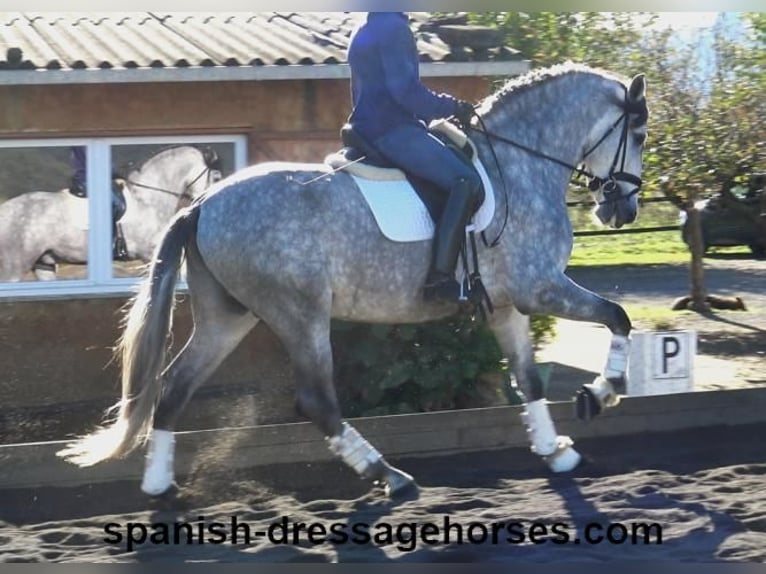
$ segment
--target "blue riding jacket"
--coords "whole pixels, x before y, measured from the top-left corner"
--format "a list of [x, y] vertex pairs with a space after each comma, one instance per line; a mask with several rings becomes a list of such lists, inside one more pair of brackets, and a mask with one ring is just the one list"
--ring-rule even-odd
[[401, 12], [370, 12], [365, 23], [356, 29], [352, 35], [348, 52], [348, 59], [351, 70], [351, 92], [353, 108], [348, 120], [359, 134], [369, 141], [373, 141], [389, 131], [407, 124], [420, 127], [434, 119], [445, 118], [455, 114], [458, 107], [458, 99], [446, 94], [438, 94], [421, 84], [419, 73], [419, 62], [415, 39], [410, 29], [407, 16]]
[[85, 146], [71, 146], [71, 156], [73, 168], [73, 174], [72, 179], [74, 183], [84, 190], [86, 185], [86, 150]]

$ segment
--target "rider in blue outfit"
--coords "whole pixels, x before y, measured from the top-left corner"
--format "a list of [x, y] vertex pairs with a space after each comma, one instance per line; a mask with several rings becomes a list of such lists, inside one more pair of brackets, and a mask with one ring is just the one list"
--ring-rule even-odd
[[[112, 174], [112, 215], [113, 249], [114, 257], [119, 260], [126, 260], [128, 256], [127, 248], [119, 220], [126, 210], [126, 203], [121, 186], [118, 182], [119, 176]], [[73, 146], [70, 148], [73, 173], [70, 183], [69, 192], [78, 197], [87, 197], [86, 162], [86, 146]]]
[[432, 182], [448, 195], [444, 210], [437, 224], [431, 265], [424, 288], [424, 297], [428, 300], [442, 300], [454, 302], [459, 296], [460, 286], [454, 278], [454, 272], [466, 225], [479, 197], [481, 183], [478, 175], [437, 139], [428, 133], [426, 126], [430, 120], [454, 116], [465, 126], [474, 114], [472, 105], [445, 94], [437, 94], [421, 83], [419, 73], [419, 62], [415, 39], [403, 12], [371, 12], [364, 23], [353, 32], [347, 56], [351, 71], [351, 91], [353, 107], [349, 120], [354, 130], [387, 159], [405, 171]]
[[86, 148], [83, 146], [72, 146], [70, 150], [72, 163], [74, 169], [69, 188], [71, 193], [79, 197], [87, 197], [86, 176]]

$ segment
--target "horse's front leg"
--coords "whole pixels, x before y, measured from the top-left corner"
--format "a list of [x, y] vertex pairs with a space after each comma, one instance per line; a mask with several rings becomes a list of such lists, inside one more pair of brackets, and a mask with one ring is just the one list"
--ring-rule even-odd
[[55, 258], [50, 253], [46, 252], [35, 262], [32, 269], [38, 281], [49, 281], [57, 279], [57, 264]]
[[616, 406], [619, 401], [619, 395], [625, 393], [630, 340], [631, 322], [625, 310], [618, 304], [602, 297], [578, 285], [562, 273], [554, 277], [541, 278], [533, 282], [536, 286], [532, 293], [516, 299], [518, 306], [526, 313], [540, 313], [580, 321], [587, 321], [605, 325], [613, 334], [605, 366], [601, 376], [597, 377], [592, 383], [584, 385], [575, 396], [577, 417], [583, 420], [589, 420], [606, 408]]
[[510, 306], [496, 309], [490, 318], [490, 326], [501, 348], [510, 361], [515, 379], [522, 389], [518, 389], [511, 380], [512, 389], [524, 395], [526, 408], [522, 415], [533, 451], [542, 457], [554, 472], [567, 472], [576, 467], [581, 458], [578, 452], [572, 447], [573, 443], [570, 437], [557, 434], [545, 397], [544, 385], [536, 366], [529, 327], [529, 317], [520, 313], [515, 307]]

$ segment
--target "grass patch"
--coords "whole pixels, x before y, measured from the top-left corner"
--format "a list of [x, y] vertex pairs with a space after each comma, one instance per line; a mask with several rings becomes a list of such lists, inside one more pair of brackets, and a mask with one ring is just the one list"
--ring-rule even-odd
[[[689, 264], [691, 259], [690, 252], [680, 236], [680, 232], [675, 230], [662, 232], [611, 235], [605, 236], [575, 237], [573, 252], [569, 262], [570, 266], [592, 266], [638, 264], [646, 265], [669, 264]], [[708, 252], [708, 256], [712, 254], [726, 254], [731, 256], [751, 254], [749, 248], [745, 246], [711, 248]]]
[[575, 237], [573, 251], [569, 264], [575, 266], [590, 266], [634, 264], [651, 264], [688, 263], [690, 259], [689, 251], [681, 239], [679, 231], [667, 231], [665, 232], [625, 234], [602, 236]]
[[643, 328], [655, 331], [661, 331], [678, 329], [683, 323], [685, 318], [696, 315], [693, 311], [674, 311], [670, 309], [670, 300], [666, 306], [634, 305], [625, 305], [625, 310], [633, 323]]

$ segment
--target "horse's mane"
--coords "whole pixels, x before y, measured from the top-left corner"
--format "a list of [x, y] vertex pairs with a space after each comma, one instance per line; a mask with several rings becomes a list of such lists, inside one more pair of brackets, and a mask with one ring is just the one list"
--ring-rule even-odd
[[154, 160], [159, 159], [159, 156], [166, 154], [178, 148], [186, 147], [194, 149], [198, 151], [202, 154], [205, 164], [213, 169], [220, 169], [220, 165], [221, 161], [216, 152], [211, 148], [207, 147], [201, 148], [193, 144], [172, 144], [155, 151], [148, 154], [138, 162], [129, 162], [119, 168], [118, 173], [125, 174], [135, 171], [139, 172], [143, 170], [147, 164]]
[[606, 70], [572, 62], [567, 62], [547, 67], [534, 69], [527, 73], [510, 79], [498, 90], [484, 99], [480, 105], [481, 111], [490, 111], [509, 97], [516, 97], [551, 81], [567, 76], [571, 76], [579, 74], [587, 74], [599, 76], [622, 83], [621, 79]]

